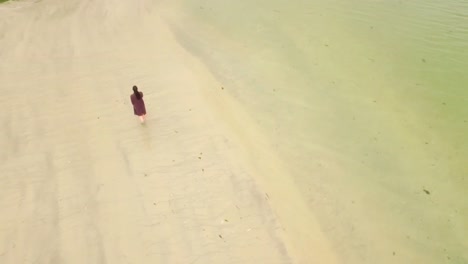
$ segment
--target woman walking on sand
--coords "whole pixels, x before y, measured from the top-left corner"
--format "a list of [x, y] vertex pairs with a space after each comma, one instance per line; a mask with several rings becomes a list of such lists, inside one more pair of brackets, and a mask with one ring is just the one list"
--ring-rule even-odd
[[133, 93], [130, 97], [132, 105], [133, 105], [134, 113], [135, 115], [139, 116], [141, 123], [143, 123], [145, 122], [146, 112], [145, 104], [143, 98], [143, 94], [140, 90], [139, 92], [137, 86], [133, 86]]

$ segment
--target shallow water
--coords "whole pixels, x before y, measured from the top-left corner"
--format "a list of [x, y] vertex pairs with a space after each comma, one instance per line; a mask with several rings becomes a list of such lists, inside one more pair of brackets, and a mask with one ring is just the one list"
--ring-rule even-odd
[[468, 2], [461, 0], [400, 1], [358, 0], [311, 1], [261, 0], [252, 3], [245, 1], [176, 1], [187, 16], [183, 23], [173, 22], [173, 27], [179, 39], [211, 69], [213, 73], [246, 108], [271, 139], [272, 146], [286, 163], [312, 211], [316, 213], [325, 231], [334, 243], [334, 247], [345, 263], [468, 263], [468, 200], [466, 196], [468, 183]]

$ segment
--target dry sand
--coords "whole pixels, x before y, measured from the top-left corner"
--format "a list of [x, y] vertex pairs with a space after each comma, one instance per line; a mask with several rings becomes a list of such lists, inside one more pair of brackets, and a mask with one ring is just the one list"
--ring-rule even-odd
[[[168, 26], [160, 17], [160, 10], [148, 0], [129, 1], [50, 0], [11, 2], [0, 5], [0, 79], [2, 132], [0, 136], [0, 263], [304, 263], [335, 263], [335, 257], [313, 216], [306, 207], [280, 161], [273, 154], [265, 155], [268, 145], [249, 118], [203, 65], [177, 42]], [[148, 122], [141, 126], [131, 110], [129, 96], [134, 83], [144, 92], [148, 113]]]

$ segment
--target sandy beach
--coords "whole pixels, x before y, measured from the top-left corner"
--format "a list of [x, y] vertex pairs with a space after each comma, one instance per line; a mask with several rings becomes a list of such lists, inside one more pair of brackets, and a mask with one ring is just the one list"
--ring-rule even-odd
[[[0, 3], [0, 124], [0, 263], [118, 263], [207, 263], [324, 264], [467, 263], [468, 214], [466, 198], [468, 144], [466, 139], [468, 107], [461, 90], [427, 92], [426, 80], [415, 82], [407, 73], [420, 67], [411, 65], [401, 71], [394, 61], [405, 56], [389, 48], [404, 49], [379, 34], [378, 25], [347, 24], [348, 13], [342, 16], [334, 15], [350, 8], [348, 1], [299, 1], [294, 5], [281, 1], [258, 0], [255, 4], [240, 1], [192, 0], [66, 0], [25, 0]], [[148, 114], [146, 123], [142, 125], [134, 114], [130, 100], [133, 84], [143, 92]], [[429, 67], [431, 57], [416, 62]], [[369, 35], [383, 42], [375, 45]], [[448, 76], [459, 77], [454, 69]], [[362, 12], [365, 19], [373, 12]]]
[[[262, 144], [262, 135], [257, 133], [254, 125], [205, 67], [178, 43], [151, 1], [22, 1], [3, 4], [0, 8], [0, 44], [1, 114], [0, 161], [1, 181], [0, 263], [312, 263], [334, 263], [334, 257], [313, 216], [295, 194], [295, 187], [281, 171], [281, 162], [274, 157], [255, 157], [260, 153], [244, 144]], [[133, 84], [144, 92], [148, 113], [146, 124], [140, 125], [132, 111], [129, 98]]]

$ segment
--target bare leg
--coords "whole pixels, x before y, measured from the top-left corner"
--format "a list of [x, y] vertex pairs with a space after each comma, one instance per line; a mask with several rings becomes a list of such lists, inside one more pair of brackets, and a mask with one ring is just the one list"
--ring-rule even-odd
[[141, 124], [142, 123], [146, 122], [145, 121], [145, 118], [143, 114], [142, 116], [139, 116]]

